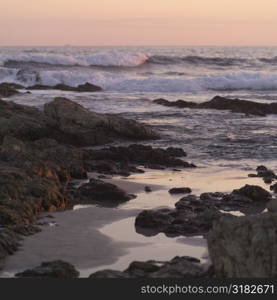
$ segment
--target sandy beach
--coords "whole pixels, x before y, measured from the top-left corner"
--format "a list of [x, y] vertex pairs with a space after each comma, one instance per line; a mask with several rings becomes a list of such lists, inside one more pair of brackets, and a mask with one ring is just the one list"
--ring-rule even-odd
[[[204, 263], [209, 263], [206, 241], [202, 236], [175, 238], [166, 237], [163, 233], [150, 237], [146, 237], [136, 232], [134, 224], [136, 215], [143, 209], [150, 209], [164, 207], [174, 207], [175, 202], [181, 197], [177, 195], [169, 195], [168, 190], [173, 187], [190, 186], [195, 194], [199, 194], [216, 190], [222, 192], [228, 192], [245, 184], [259, 184], [266, 188], [266, 184], [261, 184], [261, 180], [257, 178], [248, 178], [248, 170], [237, 172], [229, 165], [224, 167], [213, 169], [200, 168], [194, 171], [146, 170], [146, 173], [133, 175], [126, 178], [116, 176], [112, 179], [104, 179], [104, 181], [112, 183], [132, 194], [136, 194], [137, 198], [121, 205], [117, 209], [85, 205], [77, 205], [73, 210], [62, 212], [51, 213], [52, 219], [47, 218], [47, 214], [42, 215], [41, 222], [46, 222], [45, 226], [41, 226], [42, 232], [26, 238], [17, 252], [6, 260], [5, 267], [1, 273], [1, 277], [9, 277], [18, 272], [37, 266], [43, 261], [50, 261], [61, 259], [71, 263], [79, 270], [81, 277], [87, 277], [94, 272], [103, 269], [125, 270], [133, 260], [145, 261], [155, 259], [159, 261], [167, 261], [178, 255], [181, 256], [185, 255], [199, 258]], [[144, 186], [149, 186], [153, 191], [147, 194], [144, 190]], [[97, 177], [100, 173], [90, 173], [88, 177]]]

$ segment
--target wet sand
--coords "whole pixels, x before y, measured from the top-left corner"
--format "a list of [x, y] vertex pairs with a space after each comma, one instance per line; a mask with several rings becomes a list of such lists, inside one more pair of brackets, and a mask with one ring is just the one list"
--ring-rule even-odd
[[[203, 261], [207, 259], [206, 241], [201, 237], [193, 237], [170, 238], [161, 233], [152, 237], [146, 237], [136, 232], [134, 226], [135, 218], [142, 209], [151, 209], [159, 207], [172, 207], [183, 195], [169, 195], [168, 188], [187, 186], [192, 188], [192, 193], [197, 194], [218, 191], [227, 192], [247, 184], [257, 184], [268, 189], [260, 178], [248, 178], [249, 170], [235, 170], [231, 167], [212, 168], [200, 168], [193, 170], [183, 170], [179, 172], [167, 170], [163, 171], [149, 170], [143, 174], [134, 174], [127, 178], [117, 177], [106, 180], [124, 188], [127, 192], [136, 194], [137, 198], [121, 205], [116, 209], [93, 206], [89, 205], [85, 206], [79, 205], [73, 210], [69, 211], [52, 213], [53, 219], [46, 218], [42, 220], [58, 224], [58, 226], [42, 225], [42, 232], [24, 239], [20, 250], [6, 259], [6, 265], [0, 276], [12, 277], [14, 273], [39, 265], [41, 262], [61, 259], [71, 263], [81, 272], [81, 276], [85, 277], [99, 269], [111, 268], [121, 270], [127, 268], [130, 262], [136, 260], [146, 261], [151, 259], [162, 260], [168, 260], [177, 255], [185, 255], [197, 257]], [[143, 190], [146, 185], [151, 187], [152, 192], [147, 193]]]

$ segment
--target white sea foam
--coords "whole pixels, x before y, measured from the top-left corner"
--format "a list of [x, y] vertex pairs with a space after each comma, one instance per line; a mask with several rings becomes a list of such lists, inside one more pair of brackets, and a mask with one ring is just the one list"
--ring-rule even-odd
[[88, 82], [99, 85], [106, 90], [124, 92], [172, 92], [199, 92], [212, 90], [219, 91], [229, 90], [232, 91], [241, 90], [264, 91], [277, 91], [277, 73], [250, 72], [224, 73], [217, 75], [203, 76], [191, 78], [181, 77], [168, 77], [150, 76], [146, 77], [133, 75], [128, 73], [116, 73], [104, 71], [80, 70], [71, 69], [61, 70], [33, 71], [21, 70], [19, 75], [18, 70], [14, 69], [0, 68], [0, 82], [16, 82], [28, 86], [36, 84], [40, 84], [53, 86], [59, 83], [63, 83], [72, 86], [76, 86]]
[[155, 76], [147, 77], [139, 77], [127, 75], [123, 75], [106, 72], [96, 72], [86, 73], [66, 70], [68, 71], [45, 71], [40, 74], [42, 84], [53, 85], [59, 83], [63, 83], [74, 86], [87, 82], [90, 82], [102, 86], [105, 90], [126, 91], [130, 92], [134, 91], [143, 92], [194, 92], [210, 90], [216, 90], [220, 91], [227, 90], [249, 90], [258, 91], [277, 90], [277, 74], [269, 74], [257, 72], [255, 73], [237, 73], [198, 77], [194, 78], [174, 77], [159, 77]]
[[20, 62], [31, 63], [58, 65], [73, 66], [99, 66], [124, 67], [135, 67], [140, 65], [144, 63], [148, 58], [147, 54], [142, 53], [120, 52], [115, 51], [111, 52], [105, 52], [87, 55], [81, 54], [83, 55], [58, 54], [48, 53], [40, 53], [0, 54], [0, 64], [4, 65], [10, 61], [20, 63]]

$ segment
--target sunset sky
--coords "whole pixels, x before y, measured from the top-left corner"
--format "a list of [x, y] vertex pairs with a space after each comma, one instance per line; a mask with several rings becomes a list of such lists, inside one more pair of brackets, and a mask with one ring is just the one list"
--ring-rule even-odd
[[1, 0], [0, 11], [0, 45], [62, 45], [66, 44], [77, 45], [277, 45], [277, 0], [157, 0], [25, 0]]

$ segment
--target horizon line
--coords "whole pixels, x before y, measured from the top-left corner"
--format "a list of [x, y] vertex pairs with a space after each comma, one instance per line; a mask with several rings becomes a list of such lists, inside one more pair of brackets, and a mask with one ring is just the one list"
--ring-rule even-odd
[[19, 45], [21, 44], [15, 45], [1, 45], [0, 43], [0, 47], [277, 47], [277, 44], [267, 45], [257, 45], [253, 44], [245, 45], [241, 45], [237, 44], [233, 45], [209, 44], [198, 45], [182, 44], [172, 44], [168, 45], [162, 44], [131, 44], [127, 45], [121, 44], [101, 44], [93, 45], [89, 44], [85, 45], [79, 44], [53, 44], [31, 45], [33, 44], [25, 45]]

